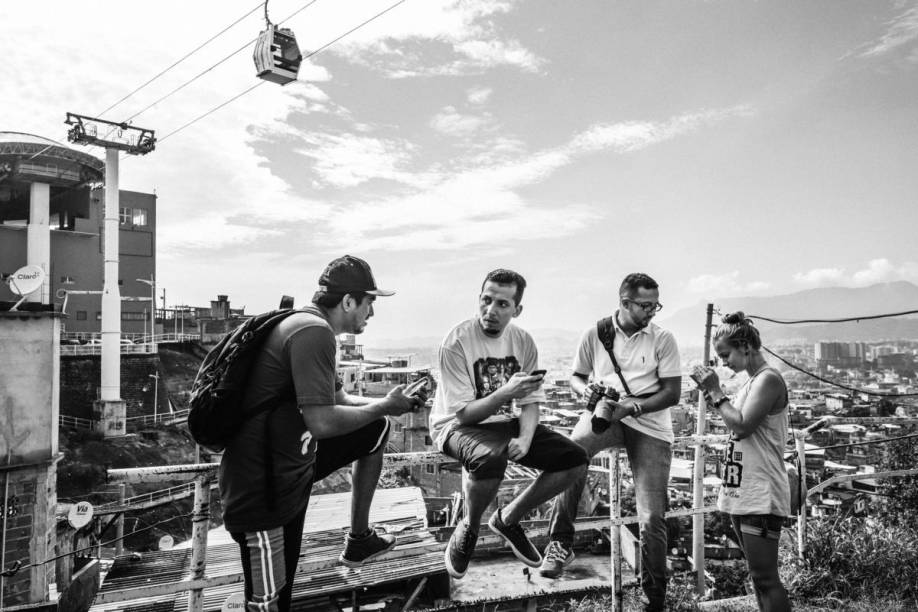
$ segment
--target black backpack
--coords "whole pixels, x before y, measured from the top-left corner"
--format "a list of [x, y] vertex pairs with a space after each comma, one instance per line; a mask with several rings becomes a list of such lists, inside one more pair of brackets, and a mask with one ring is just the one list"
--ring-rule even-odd
[[256, 406], [243, 410], [243, 401], [249, 374], [254, 361], [269, 333], [286, 317], [298, 311], [288, 308], [272, 311], [254, 316], [226, 335], [207, 355], [201, 365], [192, 386], [189, 412], [187, 422], [188, 428], [196, 443], [215, 452], [221, 452], [242, 425], [244, 421], [270, 406], [270, 402], [277, 398], [271, 397]]

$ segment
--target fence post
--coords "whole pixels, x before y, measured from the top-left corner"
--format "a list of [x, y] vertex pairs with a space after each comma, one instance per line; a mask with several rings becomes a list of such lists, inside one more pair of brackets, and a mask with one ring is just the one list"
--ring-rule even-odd
[[[696, 511], [704, 508], [704, 487], [703, 483], [705, 454], [704, 445], [699, 439], [695, 447], [694, 459], [693, 490], [693, 507], [696, 512], [692, 518], [693, 530], [693, 545], [692, 558], [696, 574], [696, 594], [703, 595], [705, 591], [704, 556], [705, 551], [704, 524], [704, 514]], [[710, 347], [713, 311], [713, 304], [708, 303], [706, 310], [706, 319], [704, 341], [704, 366], [708, 365], [710, 358]], [[703, 393], [698, 393], [698, 407], [696, 421], [696, 433], [699, 438], [706, 434], [706, 417], [707, 407]]]
[[123, 511], [119, 514], [116, 525], [116, 556], [120, 556], [123, 555], [124, 549], [123, 541], [124, 535], [124, 514], [126, 484], [119, 484], [119, 505]]
[[799, 484], [800, 494], [800, 507], [797, 521], [798, 523], [797, 535], [798, 543], [798, 556], [801, 561], [805, 558], [806, 534], [807, 498], [806, 469], [805, 440], [806, 430], [795, 430], [794, 434], [796, 451], [800, 466]]
[[[623, 597], [621, 569], [622, 565], [621, 544], [621, 525], [614, 523], [610, 523], [611, 568], [613, 603], [613, 612], [623, 612]], [[609, 450], [609, 485], [610, 515], [613, 520], [621, 518], [620, 470], [619, 453], [618, 446]]]
[[[193, 523], [192, 544], [191, 573], [190, 580], [204, 579], [206, 572], [207, 533], [209, 525], [210, 477], [207, 473], [195, 478], [195, 485], [194, 508], [192, 518]], [[188, 612], [203, 612], [203, 588], [197, 588], [189, 591], [188, 600]]]

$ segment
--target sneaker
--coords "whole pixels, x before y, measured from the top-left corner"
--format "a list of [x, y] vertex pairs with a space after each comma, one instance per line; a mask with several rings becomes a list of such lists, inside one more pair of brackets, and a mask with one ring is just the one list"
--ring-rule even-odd
[[445, 565], [450, 576], [457, 579], [463, 578], [467, 570], [471, 558], [477, 544], [478, 528], [473, 528], [463, 519], [456, 527], [445, 550]]
[[555, 578], [561, 575], [564, 567], [568, 565], [575, 559], [575, 553], [559, 541], [551, 541], [545, 550], [545, 554], [540, 569], [540, 574], [545, 577], [551, 578]]
[[490, 518], [488, 525], [492, 532], [501, 536], [505, 539], [508, 544], [517, 558], [530, 567], [539, 567], [542, 561], [542, 557], [540, 553], [532, 544], [519, 524], [510, 525], [503, 522], [500, 508]]
[[356, 568], [392, 549], [396, 544], [396, 537], [388, 534], [379, 535], [371, 528], [365, 535], [355, 537], [351, 534], [347, 534], [344, 550], [339, 557], [339, 561], [347, 567]]

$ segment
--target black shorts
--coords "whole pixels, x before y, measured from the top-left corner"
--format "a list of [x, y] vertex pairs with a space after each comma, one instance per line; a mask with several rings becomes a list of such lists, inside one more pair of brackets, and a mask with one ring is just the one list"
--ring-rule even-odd
[[315, 468], [313, 481], [321, 480], [333, 472], [350, 464], [357, 459], [372, 454], [381, 448], [385, 447], [391, 426], [388, 418], [381, 418], [359, 429], [344, 435], [318, 440], [315, 455]]
[[[519, 420], [514, 418], [506, 421], [454, 427], [447, 433], [443, 443], [443, 453], [459, 461], [468, 472], [471, 479], [476, 480], [503, 478], [508, 460], [508, 446], [511, 439], [520, 436]], [[547, 472], [557, 472], [587, 464], [588, 458], [585, 450], [567, 437], [542, 425], [537, 425], [528, 453], [515, 463]]]

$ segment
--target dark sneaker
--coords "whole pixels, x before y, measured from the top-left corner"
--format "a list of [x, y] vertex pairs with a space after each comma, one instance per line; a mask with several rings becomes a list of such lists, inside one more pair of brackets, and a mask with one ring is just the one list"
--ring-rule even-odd
[[564, 567], [568, 565], [575, 559], [575, 553], [559, 541], [551, 541], [547, 547], [544, 556], [540, 569], [540, 574], [545, 577], [551, 578], [555, 578], [561, 575]]
[[503, 522], [500, 508], [490, 518], [488, 525], [492, 532], [501, 536], [506, 540], [516, 557], [530, 567], [539, 567], [542, 561], [542, 557], [540, 553], [532, 544], [519, 524], [509, 525]]
[[457, 579], [464, 577], [477, 543], [478, 529], [470, 526], [463, 519], [456, 527], [445, 550], [445, 565], [450, 576]]
[[346, 536], [345, 549], [338, 558], [341, 563], [352, 568], [360, 567], [366, 562], [376, 558], [393, 548], [396, 544], [396, 537], [388, 534], [378, 535], [372, 528], [367, 534], [361, 537], [355, 537], [350, 534]]

